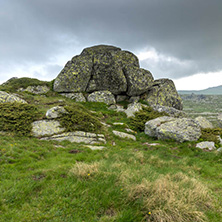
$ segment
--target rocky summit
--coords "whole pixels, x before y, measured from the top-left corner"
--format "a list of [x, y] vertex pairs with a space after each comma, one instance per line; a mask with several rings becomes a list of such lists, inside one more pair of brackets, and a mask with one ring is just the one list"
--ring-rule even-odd
[[99, 95], [104, 94], [100, 91], [109, 91], [116, 100], [121, 97], [128, 101], [136, 97], [147, 101], [151, 105], [159, 105], [172, 107], [182, 111], [182, 101], [177, 92], [173, 81], [168, 79], [162, 79], [154, 80], [153, 76], [150, 71], [140, 68], [138, 58], [131, 52], [122, 50], [117, 47], [106, 45], [99, 45], [83, 49], [81, 54], [73, 57], [65, 66], [56, 78], [53, 85], [54, 91], [61, 93], [84, 93], [86, 97], [91, 98], [90, 94], [94, 93], [99, 91]]

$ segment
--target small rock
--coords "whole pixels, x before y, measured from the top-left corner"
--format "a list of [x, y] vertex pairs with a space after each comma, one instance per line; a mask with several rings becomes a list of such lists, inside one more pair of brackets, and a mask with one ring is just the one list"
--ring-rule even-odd
[[121, 138], [125, 138], [134, 140], [135, 141], [136, 141], [136, 137], [133, 135], [126, 133], [113, 130], [112, 132], [117, 136]]
[[57, 107], [54, 107], [50, 109], [46, 112], [46, 118], [49, 119], [54, 119], [60, 117], [62, 114], [67, 113], [67, 112], [64, 107], [60, 106], [55, 106]]
[[108, 105], [114, 104], [116, 103], [114, 95], [109, 91], [105, 90], [107, 91], [96, 91], [92, 93], [88, 96], [88, 101], [91, 102], [103, 102], [107, 104]]
[[133, 133], [136, 134], [137, 132], [131, 129], [127, 128], [124, 129], [129, 133]]
[[27, 103], [26, 101], [22, 99], [15, 95], [7, 93], [8, 92], [0, 91], [0, 103], [5, 103], [9, 102], [11, 103], [15, 102], [22, 103]]
[[143, 107], [142, 104], [138, 103], [134, 102], [136, 103], [133, 103], [129, 104], [127, 110], [126, 108], [125, 112], [128, 118], [129, 117], [133, 117], [135, 112], [137, 112], [141, 110], [142, 110]]
[[84, 147], [90, 148], [92, 150], [102, 150], [106, 148], [107, 147], [101, 146], [95, 146], [87, 145]]
[[86, 99], [82, 93], [62, 93], [59, 95], [61, 95], [74, 100], [76, 102], [86, 102]]
[[197, 148], [203, 149], [207, 149], [211, 151], [212, 150], [217, 149], [215, 147], [215, 143], [214, 142], [204, 141], [205, 142], [201, 142], [196, 145]]
[[222, 147], [221, 147], [217, 149], [217, 153], [218, 152], [222, 153]]
[[125, 124], [125, 123], [118, 122], [114, 122], [113, 125], [121, 125], [121, 126]]

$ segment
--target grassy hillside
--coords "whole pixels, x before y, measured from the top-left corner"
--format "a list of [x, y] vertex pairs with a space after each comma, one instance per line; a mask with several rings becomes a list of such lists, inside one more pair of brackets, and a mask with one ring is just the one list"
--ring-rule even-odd
[[[222, 154], [217, 152], [205, 152], [195, 147], [195, 143], [187, 142], [182, 144], [171, 141], [165, 142], [152, 139], [139, 130], [135, 135], [138, 141], [119, 138], [113, 135], [112, 130], [125, 131], [125, 127], [132, 127], [132, 121], [126, 118], [125, 114], [109, 110], [105, 104], [99, 103], [83, 103], [79, 106], [91, 113], [93, 117], [110, 125], [111, 127], [101, 129], [100, 133], [104, 133], [107, 141], [103, 150], [92, 151], [83, 144], [71, 143], [67, 141], [60, 142], [39, 140], [28, 136], [19, 137], [15, 134], [9, 133], [2, 133], [0, 143], [0, 221], [36, 221], [97, 222], [140, 222], [144, 221], [165, 222], [200, 222], [205, 221], [216, 222], [222, 221], [222, 176], [221, 172], [222, 164]], [[56, 105], [71, 106], [73, 101], [52, 92], [42, 96], [25, 93], [19, 94], [38, 110], [39, 118], [43, 118], [46, 110]], [[114, 122], [121, 122], [125, 125], [113, 125]], [[134, 118], [133, 124], [137, 123]]]
[[181, 94], [197, 94], [202, 95], [200, 94], [205, 95], [222, 95], [222, 85], [216, 87], [212, 87], [202, 90], [180, 90], [178, 91], [180, 95]]

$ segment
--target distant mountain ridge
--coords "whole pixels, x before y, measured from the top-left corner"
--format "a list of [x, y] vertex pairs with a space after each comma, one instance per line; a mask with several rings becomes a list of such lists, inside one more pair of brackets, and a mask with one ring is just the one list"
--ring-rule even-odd
[[191, 93], [195, 94], [210, 95], [222, 95], [222, 85], [214, 87], [212, 87], [202, 90], [178, 90], [178, 93], [181, 94], [193, 94]]

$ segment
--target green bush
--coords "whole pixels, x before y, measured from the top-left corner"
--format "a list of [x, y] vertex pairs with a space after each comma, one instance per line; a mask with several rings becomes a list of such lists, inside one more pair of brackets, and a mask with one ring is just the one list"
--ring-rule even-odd
[[211, 141], [215, 142], [216, 147], [219, 147], [220, 146], [220, 142], [218, 136], [222, 136], [222, 129], [220, 128], [214, 128], [212, 129], [209, 128], [205, 129], [201, 129], [201, 134], [200, 141]]
[[65, 127], [68, 132], [74, 131], [77, 130], [81, 130], [89, 132], [98, 132], [102, 125], [99, 120], [95, 117], [86, 109], [81, 105], [79, 104], [72, 104], [74, 105], [66, 106], [65, 109], [66, 109], [68, 113], [62, 115], [62, 116], [60, 119], [60, 123], [62, 127]]
[[40, 114], [37, 109], [34, 105], [25, 104], [17, 103], [0, 103], [0, 130], [14, 133], [17, 135], [27, 135], [30, 133], [31, 129], [31, 123], [37, 119], [40, 115]]
[[158, 112], [152, 109], [153, 108], [149, 106], [147, 107], [143, 107], [143, 109], [135, 113], [135, 116], [130, 118], [130, 125], [133, 130], [138, 131], [144, 131], [145, 127], [145, 123], [150, 120], [153, 119], [157, 118], [161, 116], [168, 116], [168, 114], [164, 112]]

